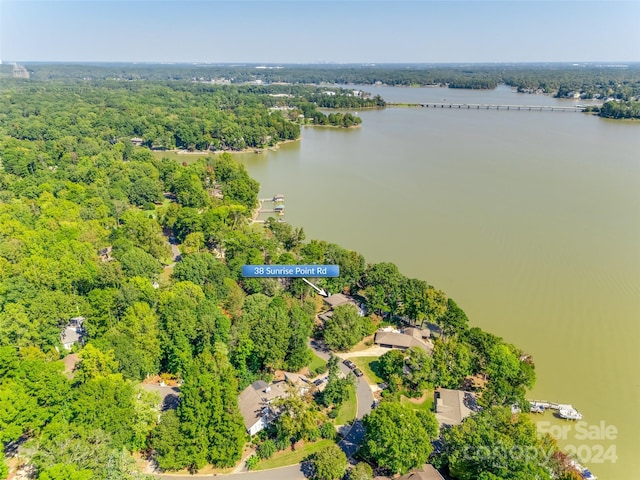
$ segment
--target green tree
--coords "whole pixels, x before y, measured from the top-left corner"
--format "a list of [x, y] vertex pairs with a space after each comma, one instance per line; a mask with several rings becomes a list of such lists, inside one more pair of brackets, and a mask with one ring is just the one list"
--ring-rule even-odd
[[291, 334], [289, 316], [284, 300], [280, 297], [275, 297], [267, 309], [263, 318], [253, 326], [250, 335], [254, 345], [253, 351], [256, 359], [261, 369], [277, 369], [283, 367], [290, 342]]
[[492, 407], [468, 418], [461, 424], [443, 431], [444, 451], [441, 458], [443, 466], [447, 466], [451, 475], [459, 480], [474, 480], [480, 478], [509, 478], [526, 479], [531, 478], [550, 479], [549, 466], [544, 458], [551, 447], [538, 439], [535, 425], [524, 415], [513, 416], [507, 407]]
[[472, 358], [471, 351], [468, 345], [462, 342], [453, 340], [446, 342], [439, 339], [436, 339], [432, 356], [432, 371], [433, 385], [446, 388], [451, 388], [455, 389], [461, 387], [464, 378], [472, 373]]
[[416, 347], [412, 347], [406, 351], [404, 361], [405, 369], [404, 382], [408, 390], [416, 394], [420, 394], [424, 389], [429, 387], [432, 376], [432, 358], [423, 349]]
[[390, 350], [378, 358], [379, 369], [383, 378], [388, 381], [393, 374], [400, 376], [403, 372], [404, 362], [405, 361], [403, 352], [396, 350]]
[[515, 403], [526, 405], [525, 394], [527, 388], [532, 388], [535, 381], [535, 375], [532, 364], [520, 359], [520, 352], [511, 345], [505, 344], [498, 344], [493, 347], [489, 353], [489, 363], [486, 368], [489, 379], [489, 383], [481, 398], [483, 405], [509, 405]]
[[262, 459], [267, 459], [272, 457], [275, 453], [277, 449], [274, 441], [270, 439], [265, 439], [257, 448], [257, 452], [258, 456]]
[[347, 468], [347, 457], [337, 445], [330, 445], [325, 447], [313, 455], [311, 462], [313, 466], [315, 475], [313, 477], [319, 480], [337, 480], [343, 477]]
[[313, 317], [307, 314], [303, 309], [296, 305], [293, 305], [289, 312], [289, 329], [291, 333], [289, 339], [289, 343], [285, 359], [286, 366], [289, 371], [298, 371], [309, 364], [312, 357], [312, 353], [307, 344], [312, 328]]
[[321, 417], [317, 409], [298, 394], [298, 392], [292, 391], [287, 397], [274, 401], [274, 405], [280, 409], [281, 413], [275, 424], [276, 434], [278, 439], [285, 443], [294, 443], [300, 440], [309, 440], [313, 433], [317, 430], [319, 421]]
[[449, 298], [447, 301], [447, 310], [441, 318], [440, 323], [442, 327], [442, 331], [444, 335], [449, 337], [454, 335], [463, 333], [467, 329], [468, 319], [464, 311], [457, 305], [453, 299]]
[[[71, 408], [74, 423], [89, 428], [97, 428], [109, 433], [114, 444], [117, 448], [126, 447], [132, 450], [142, 447], [139, 443], [140, 439], [136, 437], [136, 423], [143, 420], [144, 416], [137, 415], [136, 408], [137, 394], [132, 384], [124, 380], [118, 375], [110, 375], [105, 377], [96, 377], [81, 385], [78, 390], [77, 397]], [[154, 421], [154, 417], [146, 414], [147, 429]], [[147, 411], [151, 411], [155, 405], [147, 405]]]
[[323, 331], [323, 336], [326, 343], [332, 350], [344, 351], [348, 350], [361, 340], [367, 332], [364, 318], [360, 316], [356, 306], [349, 304], [336, 307], [333, 311], [333, 315], [326, 320]]
[[80, 470], [74, 465], [56, 464], [40, 473], [37, 480], [89, 480], [93, 478], [93, 474], [91, 470], [86, 469]]
[[403, 281], [403, 277], [400, 273], [396, 265], [392, 263], [384, 262], [368, 266], [362, 279], [363, 293], [367, 300], [367, 306], [369, 310], [377, 311], [378, 313], [387, 312], [395, 313], [401, 300], [401, 290]]
[[160, 262], [150, 254], [139, 248], [134, 247], [118, 255], [118, 258], [126, 275], [131, 277], [134, 276], [139, 276], [147, 278], [154, 281], [162, 271], [162, 266]]
[[373, 471], [372, 467], [368, 464], [364, 462], [359, 462], [353, 467], [349, 470], [348, 475], [348, 480], [373, 480]]
[[104, 377], [116, 372], [118, 369], [118, 364], [114, 356], [114, 352], [111, 350], [103, 352], [89, 343], [83, 349], [79, 354], [81, 361], [76, 368], [75, 379], [82, 383], [86, 382], [92, 379]]
[[180, 427], [180, 421], [174, 409], [170, 410], [163, 414], [160, 422], [156, 428], [152, 431], [150, 438], [150, 444], [156, 453], [155, 458], [159, 467], [165, 470], [179, 470], [189, 463], [182, 446], [183, 439]]
[[213, 353], [205, 351], [196, 358], [184, 374], [184, 383], [181, 389], [181, 400], [177, 412], [177, 419], [172, 415], [163, 417], [168, 419], [168, 424], [163, 420], [152, 436], [152, 445], [156, 451], [159, 465], [169, 468], [183, 468], [198, 469], [209, 463], [220, 467], [233, 466], [240, 458], [245, 438], [244, 425], [238, 409], [237, 400], [237, 385], [235, 374], [224, 353], [220, 348]]
[[403, 474], [412, 468], [422, 465], [426, 463], [433, 449], [429, 433], [412, 408], [395, 402], [383, 402], [362, 420], [366, 431], [364, 443], [365, 455], [379, 466], [386, 468], [395, 473]]

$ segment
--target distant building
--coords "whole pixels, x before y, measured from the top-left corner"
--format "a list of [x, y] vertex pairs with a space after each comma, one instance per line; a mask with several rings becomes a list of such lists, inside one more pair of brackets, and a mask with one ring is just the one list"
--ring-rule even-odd
[[374, 343], [383, 347], [391, 348], [401, 350], [405, 350], [414, 347], [424, 350], [427, 354], [431, 354], [433, 350], [433, 345], [429, 339], [429, 331], [416, 328], [408, 328], [401, 332], [394, 330], [380, 330], [375, 334]]
[[140, 146], [143, 144], [144, 140], [143, 138], [138, 137], [134, 137], [130, 139], [131, 143], [135, 146]]
[[112, 247], [111, 246], [107, 246], [99, 251], [98, 254], [102, 262], [109, 262], [115, 259], [111, 256], [112, 251]]
[[460, 390], [441, 389], [434, 391], [434, 401], [435, 415], [440, 426], [446, 425], [451, 426], [460, 424], [464, 419], [473, 413], [479, 411], [476, 397], [473, 393]]
[[23, 66], [16, 64], [14, 64], [12, 73], [14, 78], [28, 79], [30, 78], [30, 74], [28, 70]]
[[69, 323], [64, 327], [61, 333], [61, 343], [66, 350], [71, 350], [74, 344], [78, 343], [82, 344], [84, 343], [85, 331], [82, 325], [85, 319], [84, 317], [80, 316], [69, 319]]

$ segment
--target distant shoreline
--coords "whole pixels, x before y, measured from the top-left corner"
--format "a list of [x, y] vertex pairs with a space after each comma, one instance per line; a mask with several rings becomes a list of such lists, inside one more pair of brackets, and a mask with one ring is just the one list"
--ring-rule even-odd
[[282, 145], [299, 141], [303, 138], [302, 136], [297, 139], [289, 140], [284, 140], [276, 143], [275, 145], [267, 147], [252, 147], [239, 150], [196, 150], [192, 151], [181, 149], [151, 150], [151, 152], [156, 154], [169, 153], [181, 156], [183, 155], [188, 156], [198, 156], [217, 155], [225, 153], [234, 154], [245, 154], [254, 153], [258, 154], [268, 150], [274, 151], [279, 149]]

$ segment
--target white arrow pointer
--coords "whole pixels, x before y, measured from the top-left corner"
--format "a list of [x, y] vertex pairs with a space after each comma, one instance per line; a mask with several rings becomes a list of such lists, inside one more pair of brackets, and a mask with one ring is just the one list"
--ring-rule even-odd
[[330, 295], [323, 289], [321, 289], [310, 282], [307, 279], [303, 278], [301, 279], [317, 291], [320, 295], [324, 297], [328, 297]]

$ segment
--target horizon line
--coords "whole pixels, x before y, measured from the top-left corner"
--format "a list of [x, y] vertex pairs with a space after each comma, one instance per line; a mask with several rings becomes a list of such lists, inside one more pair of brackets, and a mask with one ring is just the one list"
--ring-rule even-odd
[[292, 62], [228, 61], [217, 62], [213, 61], [142, 61], [120, 60], [28, 60], [0, 59], [1, 65], [18, 63], [23, 64], [62, 64], [85, 65], [123, 64], [132, 65], [162, 65], [167, 66], [182, 65], [234, 66], [238, 67], [247, 66], [304, 66], [308, 65], [319, 66], [364, 66], [399, 65], [526, 65], [555, 64], [586, 65], [602, 64], [621, 65], [640, 64], [640, 60], [591, 60], [587, 61], [573, 60], [551, 60], [521, 61], [463, 61], [441, 62], [408, 61], [386, 62], [365, 61], [331, 62], [318, 61], [314, 62]]

